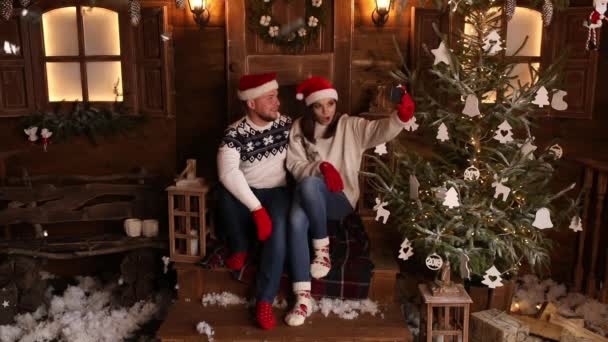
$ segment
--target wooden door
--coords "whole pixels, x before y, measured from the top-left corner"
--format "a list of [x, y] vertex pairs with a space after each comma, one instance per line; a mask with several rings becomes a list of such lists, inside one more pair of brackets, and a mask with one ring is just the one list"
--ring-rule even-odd
[[[318, 38], [303, 50], [297, 53], [290, 53], [282, 50], [276, 46], [263, 42], [256, 33], [248, 29], [247, 2], [253, 0], [231, 0], [226, 2], [227, 66], [228, 122], [232, 122], [243, 114], [236, 94], [239, 78], [244, 74], [271, 72], [277, 72], [277, 80], [280, 86], [281, 112], [292, 117], [298, 116], [303, 109], [302, 104], [295, 97], [295, 86], [312, 75], [326, 77], [333, 83], [339, 94], [338, 111], [348, 112], [350, 108], [351, 48], [353, 25], [353, 0], [326, 0], [322, 2], [327, 14]], [[311, 0], [294, 0], [287, 2], [283, 0], [277, 0], [273, 7], [273, 14], [284, 26], [304, 15], [305, 1]]]

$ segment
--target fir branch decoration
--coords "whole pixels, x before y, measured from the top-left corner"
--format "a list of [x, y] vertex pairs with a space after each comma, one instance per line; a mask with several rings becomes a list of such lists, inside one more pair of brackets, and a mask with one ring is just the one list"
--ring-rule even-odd
[[110, 136], [119, 134], [146, 122], [148, 118], [146, 116], [129, 114], [124, 108], [117, 106], [113, 109], [105, 108], [96, 108], [77, 102], [71, 111], [65, 112], [59, 111], [59, 104], [52, 112], [40, 112], [34, 113], [22, 118], [20, 125], [22, 130], [32, 126], [48, 129], [54, 133], [53, 138], [57, 141], [65, 141], [72, 137], [79, 136], [87, 136], [92, 144], [97, 144], [97, 136]]
[[[459, 265], [463, 254], [468, 256], [470, 270], [474, 278], [480, 279], [489, 268], [494, 266], [502, 273], [515, 274], [524, 261], [534, 270], [541, 271], [549, 265], [552, 242], [543, 230], [534, 225], [535, 216], [540, 208], [548, 208], [554, 228], [563, 228], [562, 223], [569, 222], [579, 209], [578, 200], [564, 196], [573, 186], [554, 194], [549, 185], [557, 166], [556, 156], [548, 149], [537, 148], [533, 158], [524, 146], [531, 141], [533, 113], [538, 109], [532, 102], [541, 85], [549, 89], [558, 88], [559, 76], [564, 60], [564, 55], [553, 65], [544, 67], [542, 73], [530, 66], [533, 84], [517, 84], [514, 76], [509, 76], [516, 65], [484, 48], [484, 38], [501, 24], [502, 13], [496, 11], [492, 1], [477, 1], [470, 3], [462, 2], [458, 10], [473, 30], [473, 34], [457, 33], [458, 38], [450, 54], [451, 65], [440, 63], [427, 70], [409, 71], [395, 41], [395, 46], [403, 62], [403, 68], [390, 73], [402, 84], [406, 84], [416, 103], [416, 115], [421, 140], [427, 150], [423, 152], [396, 143], [392, 164], [371, 155], [376, 172], [364, 173], [370, 184], [389, 205], [393, 223], [413, 245], [415, 258], [423, 258], [435, 252], [453, 265]], [[463, 114], [464, 100], [470, 93], [478, 97], [481, 114], [473, 117]], [[499, 125], [505, 120], [513, 127], [513, 142], [501, 143], [494, 138]], [[449, 208], [443, 204], [445, 190], [454, 187], [459, 195], [460, 207]], [[437, 129], [442, 123], [450, 129], [450, 140], [445, 142], [435, 140]], [[418, 179], [418, 198], [410, 200], [410, 174]], [[479, 179], [464, 179], [465, 170], [472, 166], [479, 170]], [[510, 190], [506, 197], [497, 196], [499, 185], [502, 181]], [[490, 92], [495, 94], [495, 101], [484, 101]], [[457, 276], [462, 276], [458, 267], [453, 267], [452, 271]], [[430, 86], [424, 86], [423, 79], [430, 80]], [[423, 72], [430, 73], [429, 77], [420, 77]]]
[[305, 17], [297, 20], [289, 25], [283, 25], [276, 20], [272, 13], [272, 9], [273, 3], [277, 0], [253, 0], [248, 2], [248, 23], [249, 27], [252, 31], [257, 32], [258, 36], [268, 43], [274, 44], [290, 52], [300, 52], [308, 45], [316, 40], [320, 32], [320, 28], [324, 25], [326, 14], [324, 0], [305, 0], [306, 6]]

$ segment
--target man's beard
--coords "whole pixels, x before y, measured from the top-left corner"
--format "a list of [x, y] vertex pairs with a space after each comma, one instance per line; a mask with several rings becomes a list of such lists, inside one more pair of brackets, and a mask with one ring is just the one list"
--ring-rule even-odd
[[278, 116], [278, 114], [277, 112], [273, 112], [277, 114], [266, 113], [262, 113], [258, 112], [257, 111], [258, 117], [267, 122], [271, 122], [275, 121]]

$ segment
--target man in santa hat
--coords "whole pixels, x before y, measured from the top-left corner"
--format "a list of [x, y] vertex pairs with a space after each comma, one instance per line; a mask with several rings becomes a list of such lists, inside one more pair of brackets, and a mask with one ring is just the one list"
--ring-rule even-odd
[[272, 303], [278, 290], [284, 264], [285, 254], [287, 217], [291, 198], [286, 185], [286, 174], [285, 163], [291, 119], [279, 113], [278, 85], [275, 73], [246, 75], [242, 76], [239, 83], [238, 96], [243, 103], [245, 116], [233, 123], [226, 129], [217, 155], [218, 173], [221, 184], [218, 201], [222, 226], [232, 254], [226, 261], [226, 265], [233, 270], [239, 270], [243, 267], [249, 251], [256, 239], [262, 242], [262, 251], [256, 281], [256, 320], [262, 329], [270, 329], [277, 324], [272, 312]]

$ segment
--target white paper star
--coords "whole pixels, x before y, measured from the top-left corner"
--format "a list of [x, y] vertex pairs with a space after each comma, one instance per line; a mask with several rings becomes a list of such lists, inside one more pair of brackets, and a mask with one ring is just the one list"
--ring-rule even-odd
[[384, 143], [375, 147], [374, 153], [375, 153], [381, 156], [385, 154], [387, 154], [387, 148], [385, 143]]
[[439, 46], [438, 48], [430, 50], [435, 57], [434, 64], [432, 65], [436, 65], [442, 62], [446, 64], [446, 65], [450, 65], [451, 64], [449, 52], [443, 41], [442, 41]]
[[3, 307], [6, 308], [10, 305], [8, 301], [6, 300], [4, 300], [2, 304]]

